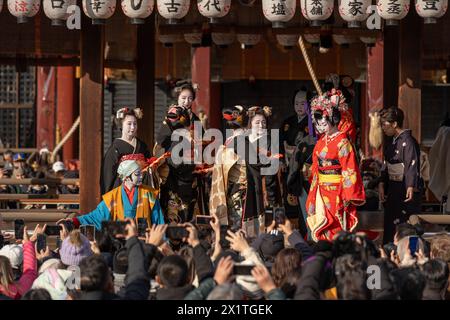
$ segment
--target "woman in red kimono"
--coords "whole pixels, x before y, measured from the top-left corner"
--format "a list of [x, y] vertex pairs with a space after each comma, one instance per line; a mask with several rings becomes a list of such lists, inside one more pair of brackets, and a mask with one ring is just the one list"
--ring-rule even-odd
[[358, 222], [356, 211], [356, 206], [364, 204], [365, 200], [365, 193], [354, 150], [347, 131], [340, 131], [338, 127], [341, 120], [341, 113], [346, 113], [348, 109], [345, 99], [340, 91], [334, 89], [312, 100], [311, 107], [316, 128], [321, 136], [316, 145], [313, 152], [313, 163], [311, 169], [312, 181], [306, 204], [307, 214], [307, 223], [314, 241], [325, 240], [332, 240], [337, 233], [343, 230], [348, 231], [353, 231]]

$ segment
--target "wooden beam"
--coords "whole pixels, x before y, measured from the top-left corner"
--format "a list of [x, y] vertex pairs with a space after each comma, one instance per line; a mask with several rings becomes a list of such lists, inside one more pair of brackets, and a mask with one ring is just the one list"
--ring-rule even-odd
[[102, 158], [103, 136], [103, 94], [104, 72], [104, 45], [105, 41], [104, 30], [104, 26], [92, 25], [90, 20], [84, 15], [82, 15], [81, 46], [81, 68], [80, 91], [80, 212], [88, 212], [94, 209], [100, 201], [100, 171]]
[[151, 15], [146, 21], [146, 23], [137, 26], [137, 50], [136, 73], [136, 97], [137, 105], [143, 109], [144, 116], [141, 123], [138, 133], [140, 137], [147, 145], [150, 151], [152, 150], [154, 142], [154, 113], [155, 109], [154, 104], [155, 88], [154, 90], [155, 82], [155, 24], [154, 15]]

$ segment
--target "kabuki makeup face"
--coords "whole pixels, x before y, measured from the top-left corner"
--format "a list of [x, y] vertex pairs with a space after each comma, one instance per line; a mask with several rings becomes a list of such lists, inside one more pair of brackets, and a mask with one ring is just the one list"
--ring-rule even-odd
[[299, 117], [303, 117], [306, 113], [306, 105], [307, 103], [306, 92], [300, 91], [296, 94], [294, 101], [294, 105], [295, 111]]
[[137, 121], [136, 117], [129, 115], [127, 115], [124, 119], [122, 123], [122, 137], [124, 137], [130, 140], [136, 136], [137, 134]]
[[192, 105], [194, 99], [193, 94], [189, 89], [186, 89], [182, 90], [178, 98], [178, 105], [183, 107], [187, 109], [189, 109], [193, 106]]
[[322, 119], [317, 119], [315, 120], [315, 124], [317, 131], [321, 134], [330, 132], [331, 128], [332, 128], [331, 124], [327, 121], [325, 117], [320, 118]]
[[140, 169], [139, 169], [135, 171], [129, 176], [130, 182], [131, 182], [133, 186], [137, 186], [141, 185], [142, 181], [142, 174]]
[[258, 136], [258, 137], [263, 135], [264, 133], [264, 131], [267, 127], [267, 122], [264, 116], [259, 114], [258, 114], [254, 116], [251, 121], [251, 128], [252, 134]]

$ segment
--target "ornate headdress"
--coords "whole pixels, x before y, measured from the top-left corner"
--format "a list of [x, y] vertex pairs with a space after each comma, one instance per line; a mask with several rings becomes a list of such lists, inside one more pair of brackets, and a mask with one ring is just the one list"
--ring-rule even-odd
[[316, 97], [312, 99], [311, 104], [311, 109], [313, 113], [319, 111], [325, 116], [332, 117], [333, 113], [333, 108], [337, 108], [340, 112], [347, 111], [348, 107], [347, 103], [345, 102], [345, 98], [341, 91], [336, 89], [331, 90], [326, 92], [322, 95]]
[[268, 106], [262, 106], [264, 107], [257, 106], [253, 106], [248, 109], [248, 114], [249, 118], [251, 118], [258, 114], [262, 114], [263, 115], [267, 118], [271, 117], [272, 113], [272, 108]]
[[223, 119], [226, 121], [228, 126], [232, 128], [241, 128], [246, 126], [248, 121], [248, 118], [247, 111], [244, 107], [240, 105], [237, 105], [230, 108], [225, 108], [222, 112]]
[[118, 119], [120, 120], [125, 118], [125, 116], [131, 114], [132, 112], [137, 119], [142, 119], [143, 115], [143, 112], [141, 108], [134, 108], [124, 107], [120, 109], [119, 109], [116, 114], [116, 119]]

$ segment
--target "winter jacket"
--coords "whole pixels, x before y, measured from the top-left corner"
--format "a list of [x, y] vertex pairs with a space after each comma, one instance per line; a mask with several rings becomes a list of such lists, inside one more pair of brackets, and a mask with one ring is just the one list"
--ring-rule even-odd
[[20, 299], [27, 291], [31, 289], [34, 281], [38, 277], [37, 266], [37, 261], [36, 259], [34, 243], [28, 240], [23, 246], [23, 271], [22, 275], [18, 281], [8, 286], [8, 289], [1, 285], [0, 286], [0, 293], [11, 298], [16, 299]]
[[320, 293], [324, 291], [327, 287], [328, 283], [327, 279], [331, 268], [331, 264], [329, 261], [328, 253], [321, 252], [316, 255], [312, 257], [303, 264], [302, 269], [302, 275], [298, 284], [294, 299], [297, 300], [320, 300]]

